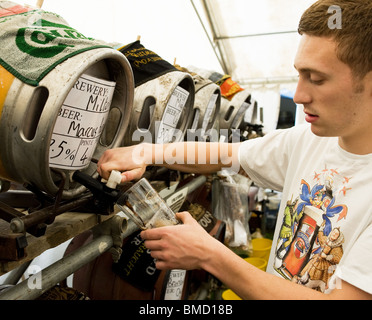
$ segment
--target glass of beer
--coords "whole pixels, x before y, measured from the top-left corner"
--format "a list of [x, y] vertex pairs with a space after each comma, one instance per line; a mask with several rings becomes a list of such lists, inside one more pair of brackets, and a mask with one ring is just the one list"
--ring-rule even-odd
[[174, 213], [151, 185], [147, 179], [143, 178], [137, 182], [120, 197], [116, 203], [116, 204], [127, 216], [133, 220], [140, 229], [144, 230], [163, 226], [174, 225], [179, 223]]

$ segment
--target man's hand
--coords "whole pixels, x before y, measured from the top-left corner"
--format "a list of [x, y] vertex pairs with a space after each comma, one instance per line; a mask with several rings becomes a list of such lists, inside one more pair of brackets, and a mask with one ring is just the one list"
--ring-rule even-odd
[[207, 258], [209, 253], [208, 246], [217, 240], [210, 236], [188, 212], [179, 212], [176, 217], [184, 224], [145, 230], [141, 232], [141, 236], [145, 241], [145, 246], [151, 250], [151, 256], [157, 260], [156, 265], [157, 269], [178, 269], [189, 270], [201, 268], [202, 261]]
[[147, 165], [144, 156], [144, 145], [134, 145], [136, 146], [118, 148], [106, 150], [103, 154], [99, 160], [97, 164], [97, 171], [101, 177], [107, 180], [112, 170], [116, 170], [122, 172], [122, 178], [121, 182], [131, 181], [133, 180], [140, 179], [144, 173]]

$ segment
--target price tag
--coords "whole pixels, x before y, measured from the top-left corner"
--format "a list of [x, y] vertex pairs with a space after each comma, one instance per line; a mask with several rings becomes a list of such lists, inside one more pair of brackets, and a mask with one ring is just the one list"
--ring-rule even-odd
[[49, 153], [49, 166], [54, 168], [80, 170], [88, 166], [107, 119], [109, 112], [116, 83], [87, 75], [82, 75], [74, 85], [65, 100], [59, 112], [53, 131]]
[[211, 119], [211, 117], [215, 108], [215, 106], [218, 96], [218, 94], [213, 94], [210, 99], [206, 109], [202, 124], [202, 132], [204, 133]]
[[188, 188], [186, 187], [176, 192], [168, 198], [167, 198], [166, 202], [173, 212], [179, 212], [179, 211], [183, 204], [187, 196], [188, 192]]
[[183, 286], [184, 288], [184, 282], [186, 274], [186, 270], [183, 270], [175, 269], [170, 271], [170, 273], [165, 292], [164, 300], [181, 300], [182, 296]]
[[177, 86], [172, 94], [166, 107], [159, 128], [156, 143], [167, 143], [171, 141], [176, 127], [180, 118], [183, 109], [186, 103], [187, 99], [189, 95], [189, 92], [182, 88]]

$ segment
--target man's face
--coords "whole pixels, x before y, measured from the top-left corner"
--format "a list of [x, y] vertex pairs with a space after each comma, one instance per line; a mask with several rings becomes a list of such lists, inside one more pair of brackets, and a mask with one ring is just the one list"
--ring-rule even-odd
[[294, 100], [298, 104], [303, 104], [306, 117], [306, 121], [310, 123], [313, 133], [319, 136], [331, 136], [340, 137], [340, 144], [346, 151], [357, 153], [372, 153], [372, 149], [368, 151], [361, 151], [367, 141], [372, 148], [372, 103], [370, 85], [366, 86], [369, 75], [359, 82], [354, 81], [350, 67], [339, 60], [336, 55], [336, 44], [333, 40], [328, 38], [303, 35], [299, 47], [295, 60], [295, 67], [299, 74], [299, 81]]

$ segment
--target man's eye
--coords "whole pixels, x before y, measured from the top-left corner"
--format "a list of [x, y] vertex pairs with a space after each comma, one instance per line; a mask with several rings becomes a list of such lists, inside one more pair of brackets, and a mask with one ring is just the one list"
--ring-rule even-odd
[[324, 79], [316, 79], [309, 77], [310, 84], [311, 83], [316, 85], [320, 85], [324, 83]]

